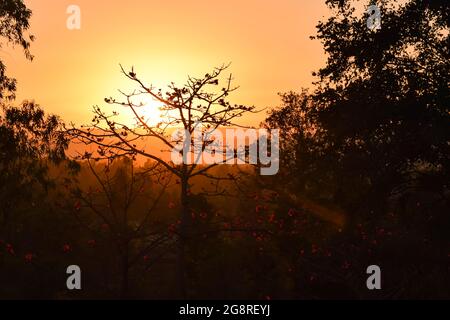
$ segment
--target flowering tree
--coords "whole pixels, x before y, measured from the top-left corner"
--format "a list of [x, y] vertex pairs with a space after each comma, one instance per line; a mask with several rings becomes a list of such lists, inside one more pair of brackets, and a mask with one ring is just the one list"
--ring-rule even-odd
[[[184, 281], [185, 241], [189, 234], [191, 179], [198, 176], [202, 176], [218, 181], [235, 179], [235, 176], [223, 176], [211, 174], [211, 169], [230, 160], [229, 158], [204, 166], [194, 159], [197, 154], [208, 151], [208, 147], [214, 143], [214, 139], [206, 133], [228, 126], [238, 126], [235, 120], [247, 113], [257, 112], [254, 107], [232, 104], [227, 100], [229, 95], [239, 88], [232, 85], [232, 76], [228, 76], [220, 90], [221, 76], [228, 66], [222, 66], [200, 78], [188, 77], [187, 83], [183, 87], [178, 87], [172, 82], [166, 92], [144, 83], [133, 69], [127, 73], [121, 66], [122, 73], [137, 86], [134, 91], [127, 93], [120, 91], [122, 98], [106, 98], [105, 102], [110, 105], [124, 107], [131, 111], [134, 116], [135, 125], [131, 127], [121, 122], [118, 112], [114, 111], [107, 113], [98, 106], [94, 107], [94, 117], [91, 124], [80, 128], [72, 126], [68, 131], [76, 143], [98, 146], [95, 153], [86, 152], [81, 158], [101, 160], [110, 160], [125, 155], [135, 159], [139, 156], [152, 160], [161, 168], [178, 177], [180, 184], [180, 197], [181, 201], [180, 224], [177, 232], [179, 239], [178, 256], [180, 295], [186, 297]], [[185, 139], [184, 144], [189, 145], [178, 152], [184, 161], [178, 164], [165, 159], [155, 148], [140, 147], [138, 143], [143, 141], [163, 144], [165, 152], [172, 152], [180, 143], [182, 137], [169, 134], [176, 128], [180, 128], [188, 135], [192, 135], [198, 128], [199, 123], [203, 124], [202, 133], [202, 141], [197, 141]], [[147, 106], [142, 102], [146, 97], [154, 100], [162, 104], [161, 110], [166, 114], [157, 125], [153, 125], [146, 121], [143, 111]], [[236, 157], [234, 151], [232, 157]]]

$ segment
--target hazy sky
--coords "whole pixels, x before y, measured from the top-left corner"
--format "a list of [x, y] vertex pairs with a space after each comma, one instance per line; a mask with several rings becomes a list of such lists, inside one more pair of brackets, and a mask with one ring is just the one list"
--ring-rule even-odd
[[[233, 62], [230, 70], [241, 89], [229, 98], [234, 103], [254, 105], [261, 107], [275, 106], [280, 102], [276, 93], [311, 86], [311, 72], [324, 64], [324, 56], [321, 44], [308, 38], [315, 33], [316, 23], [330, 13], [321, 0], [230, 0], [226, 1], [206, 0], [126, 0], [26, 0], [27, 5], [33, 10], [31, 33], [37, 37], [31, 48], [36, 60], [27, 62], [18, 49], [12, 52], [6, 48], [0, 51], [1, 58], [7, 63], [8, 73], [19, 80], [18, 100], [33, 98], [48, 111], [59, 114], [67, 121], [88, 122], [91, 117], [91, 106], [97, 104], [102, 106], [104, 97], [116, 95], [117, 89], [128, 88], [128, 81], [120, 74], [119, 63], [128, 66], [134, 65], [138, 75], [148, 83], [163, 87], [169, 82], [183, 83], [188, 74], [201, 76], [219, 64]], [[73, 3], [81, 8], [81, 30], [70, 30], [66, 29], [67, 7]], [[250, 120], [254, 122], [264, 119], [263, 114]]]

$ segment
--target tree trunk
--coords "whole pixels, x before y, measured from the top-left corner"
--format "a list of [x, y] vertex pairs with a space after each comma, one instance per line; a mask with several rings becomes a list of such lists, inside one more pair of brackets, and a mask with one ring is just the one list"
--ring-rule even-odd
[[125, 243], [123, 247], [121, 266], [121, 276], [120, 295], [121, 299], [127, 299], [128, 297], [129, 274], [129, 247], [128, 243]]
[[178, 238], [177, 270], [178, 290], [179, 297], [182, 299], [187, 299], [186, 276], [186, 258], [185, 256], [186, 242], [188, 235], [188, 221], [189, 213], [188, 178], [183, 176], [181, 183], [181, 201], [180, 224]]

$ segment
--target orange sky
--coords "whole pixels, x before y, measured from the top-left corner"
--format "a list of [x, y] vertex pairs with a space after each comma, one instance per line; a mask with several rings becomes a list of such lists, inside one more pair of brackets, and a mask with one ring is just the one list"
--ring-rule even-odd
[[[8, 74], [18, 79], [18, 100], [33, 98], [48, 111], [61, 115], [64, 120], [79, 123], [90, 122], [92, 104], [104, 105], [103, 98], [110, 96], [118, 96], [117, 89], [127, 89], [129, 82], [119, 73], [119, 63], [128, 66], [134, 65], [137, 72], [146, 82], [162, 87], [169, 82], [183, 83], [187, 75], [200, 76], [223, 63], [233, 62], [230, 70], [241, 89], [230, 97], [231, 102], [266, 107], [279, 104], [277, 93], [311, 86], [311, 72], [324, 64], [324, 55], [320, 42], [310, 40], [309, 36], [315, 34], [315, 24], [329, 13], [323, 1], [299, 0], [230, 0], [226, 1], [206, 0], [126, 0], [26, 0], [27, 5], [33, 10], [32, 33], [37, 37], [31, 48], [36, 60], [27, 62], [19, 50], [11, 51], [5, 48], [0, 53], [8, 68]], [[66, 9], [71, 3], [81, 7], [82, 21], [81, 30], [70, 31], [66, 27]], [[265, 118], [265, 113], [246, 120], [256, 123]]]

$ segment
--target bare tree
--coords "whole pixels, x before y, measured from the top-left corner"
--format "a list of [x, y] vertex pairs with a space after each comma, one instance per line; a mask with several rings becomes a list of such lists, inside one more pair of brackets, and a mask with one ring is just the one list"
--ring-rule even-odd
[[[188, 77], [187, 83], [183, 87], [178, 87], [172, 82], [166, 92], [146, 84], [139, 79], [133, 68], [127, 73], [121, 65], [121, 71], [127, 78], [135, 83], [136, 87], [131, 93], [121, 92], [121, 99], [106, 98], [105, 103], [127, 108], [133, 113], [136, 122], [133, 128], [119, 121], [117, 112], [106, 113], [98, 106], [94, 107], [94, 117], [90, 125], [78, 128], [73, 125], [69, 132], [77, 143], [98, 146], [95, 154], [86, 152], [84, 158], [107, 159], [112, 159], [119, 156], [127, 155], [135, 159], [139, 156], [155, 161], [180, 180], [180, 225], [177, 231], [178, 237], [178, 272], [180, 296], [186, 298], [185, 271], [185, 241], [189, 234], [189, 221], [190, 217], [189, 200], [191, 186], [190, 181], [193, 177], [202, 176], [219, 181], [236, 179], [232, 175], [220, 176], [211, 173], [210, 169], [239, 156], [234, 152], [227, 152], [227, 156], [214, 164], [202, 165], [195, 159], [191, 162], [186, 159], [208, 151], [208, 147], [214, 143], [214, 139], [208, 136], [207, 132], [211, 132], [222, 127], [239, 126], [235, 120], [247, 113], [254, 113], [258, 112], [253, 106], [233, 105], [228, 101], [228, 96], [239, 88], [232, 85], [232, 74], [224, 81], [224, 85], [220, 86], [222, 73], [227, 69], [229, 65], [224, 65], [200, 78]], [[181, 164], [176, 164], [172, 161], [166, 160], [153, 148], [143, 148], [138, 146], [139, 141], [156, 141], [165, 146], [165, 152], [172, 152], [179, 144], [181, 139], [169, 134], [175, 128], [180, 128], [191, 136], [198, 127], [199, 122], [203, 125], [202, 140], [199, 147], [199, 142], [192, 139], [185, 139], [184, 143], [188, 144], [187, 148], [180, 150], [183, 160]], [[165, 112], [165, 117], [156, 125], [149, 124], [142, 112], [146, 105], [142, 102], [145, 97], [149, 97], [162, 104], [161, 111]]]
[[[169, 252], [173, 241], [166, 224], [158, 219], [155, 214], [167, 187], [171, 182], [167, 175], [167, 171], [158, 169], [159, 164], [155, 163], [149, 167], [137, 171], [130, 159], [124, 158], [113, 169], [110, 163], [97, 165], [89, 158], [85, 162], [89, 172], [95, 183], [87, 188], [77, 187], [71, 191], [75, 205], [71, 209], [78, 222], [92, 234], [98, 237], [103, 237], [115, 247], [119, 258], [119, 290], [121, 298], [127, 298], [129, 283], [129, 272], [143, 257], [147, 268]], [[148, 207], [145, 211], [141, 212], [141, 207]]]

